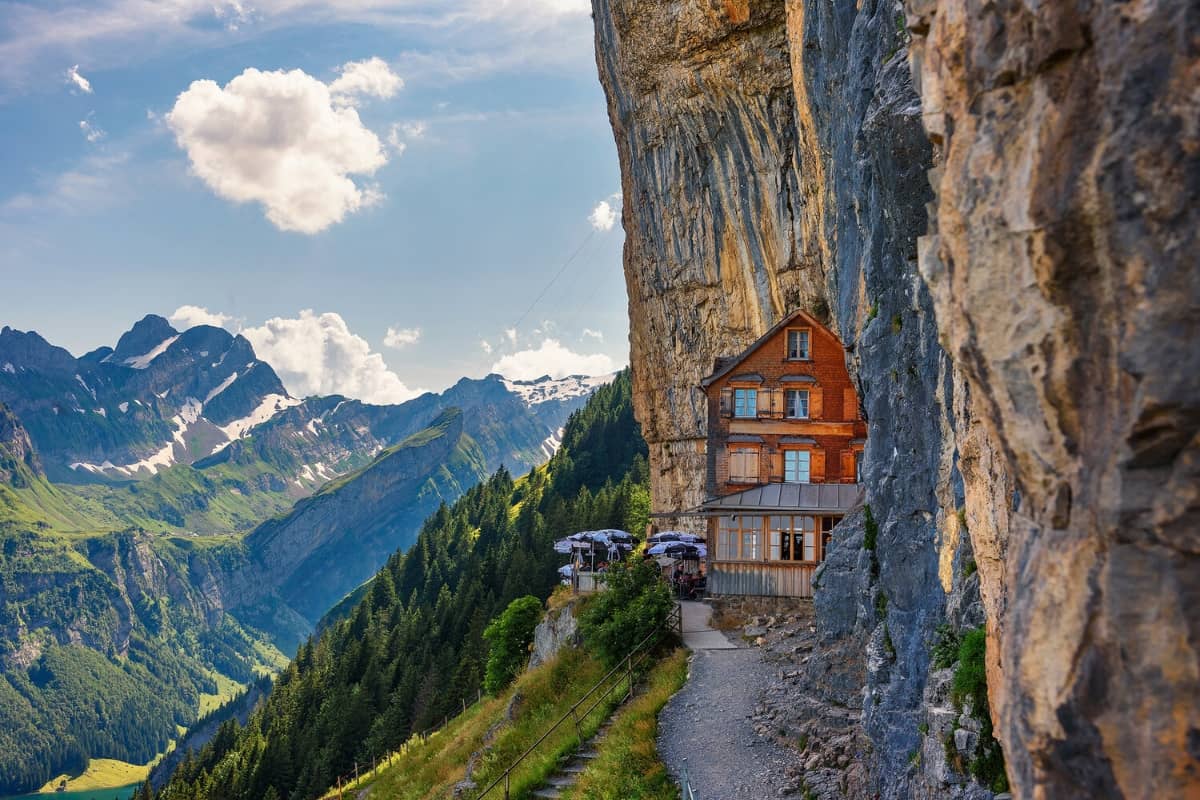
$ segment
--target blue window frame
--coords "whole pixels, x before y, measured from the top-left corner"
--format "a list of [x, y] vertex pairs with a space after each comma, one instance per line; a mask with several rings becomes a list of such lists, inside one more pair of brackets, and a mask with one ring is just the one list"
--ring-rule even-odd
[[784, 455], [784, 481], [792, 483], [809, 483], [811, 474], [811, 455], [809, 451], [803, 450], [785, 450]]
[[734, 416], [740, 418], [753, 418], [757, 416], [757, 389], [749, 388], [736, 388], [734, 391]]

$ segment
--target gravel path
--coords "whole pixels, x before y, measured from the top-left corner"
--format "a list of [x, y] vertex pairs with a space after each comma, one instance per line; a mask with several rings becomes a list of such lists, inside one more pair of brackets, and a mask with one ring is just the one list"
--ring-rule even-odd
[[687, 683], [668, 703], [660, 713], [658, 745], [660, 756], [673, 776], [679, 779], [685, 756], [691, 783], [699, 800], [778, 797], [795, 791], [794, 773], [798, 762], [797, 754], [757, 734], [753, 727], [751, 718], [770, 682], [777, 679], [777, 668], [764, 663], [760, 648], [740, 648], [728, 650], [699, 650], [694, 653]]

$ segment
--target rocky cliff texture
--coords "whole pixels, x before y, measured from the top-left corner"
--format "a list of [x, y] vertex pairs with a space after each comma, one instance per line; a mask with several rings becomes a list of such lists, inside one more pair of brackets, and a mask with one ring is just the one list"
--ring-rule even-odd
[[996, 498], [985, 469], [968, 473], [968, 517], [973, 528], [1001, 528], [977, 544], [993, 642], [992, 693], [1015, 787], [1025, 797], [1179, 797], [1200, 795], [1200, 546], [1200, 353], [1196, 349], [1200, 284], [1196, 252], [1200, 226], [1200, 9], [1190, 2], [1041, 4], [921, 1], [908, 4], [926, 125], [943, 155], [934, 179], [936, 218], [922, 247], [921, 271], [931, 286], [943, 335], [970, 388], [962, 412], [980, 421], [1015, 485], [1010, 525], [992, 517]]
[[[812, 715], [843, 727], [850, 715], [872, 744], [855, 755], [867, 768], [834, 776], [818, 758], [810, 783], [819, 796], [986, 797], [1004, 781], [987, 745], [991, 718], [1004, 744], [1014, 790], [1022, 796], [1185, 796], [1197, 778], [1196, 591], [1196, 389], [1197, 276], [1194, 266], [1197, 166], [1195, 10], [1183, 2], [1111, 6], [913, 1], [896, 3], [594, 0], [597, 58], [622, 167], [635, 405], [650, 447], [655, 511], [683, 510], [702, 500], [704, 413], [698, 380], [797, 305], [821, 317], [843, 339], [870, 425], [864, 472], [869, 510], [841, 525], [817, 595], [820, 650], [810, 665]], [[953, 667], [933, 660], [932, 651], [981, 625], [986, 615], [991, 713], [948, 692]], [[1132, 634], [1136, 654], [1117, 646]]]

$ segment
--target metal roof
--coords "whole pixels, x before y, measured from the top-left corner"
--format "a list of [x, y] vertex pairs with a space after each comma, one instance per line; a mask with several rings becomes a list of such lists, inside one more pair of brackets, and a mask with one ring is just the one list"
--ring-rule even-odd
[[707, 501], [702, 507], [706, 512], [769, 511], [779, 511], [848, 512], [861, 502], [863, 491], [861, 484], [824, 483], [819, 484], [783, 483], [771, 483], [730, 495]]

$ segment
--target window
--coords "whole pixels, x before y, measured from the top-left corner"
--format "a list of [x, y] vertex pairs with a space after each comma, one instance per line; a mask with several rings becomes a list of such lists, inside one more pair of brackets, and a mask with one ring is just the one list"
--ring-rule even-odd
[[840, 518], [827, 516], [822, 518], [821, 548], [820, 553], [821, 561], [826, 558], [832, 537], [832, 531]]
[[810, 395], [809, 390], [789, 390], [785, 391], [785, 413], [787, 418], [798, 419], [806, 419], [809, 417]]
[[859, 450], [854, 452], [854, 461], [855, 483], [863, 483], [862, 471], [863, 465], [863, 451]]
[[760, 516], [747, 516], [739, 515], [735, 517], [721, 517], [718, 529], [717, 546], [717, 560], [760, 560], [762, 555], [761, 546], [764, 518]]
[[810, 359], [810, 329], [789, 329], [787, 332], [787, 360], [806, 360]]
[[779, 561], [799, 561], [814, 562], [818, 561], [817, 539], [817, 518], [809, 516], [770, 516], [769, 559]]
[[729, 482], [734, 483], [757, 483], [759, 476], [759, 451], [757, 447], [733, 447], [730, 451]]
[[817, 560], [816, 518], [806, 516], [798, 518], [803, 535], [803, 560], [812, 562]]
[[752, 418], [757, 416], [757, 389], [749, 388], [736, 388], [734, 391], [734, 416], [741, 418]]
[[785, 450], [784, 455], [784, 481], [791, 483], [809, 483], [811, 475], [811, 452], [804, 450]]

